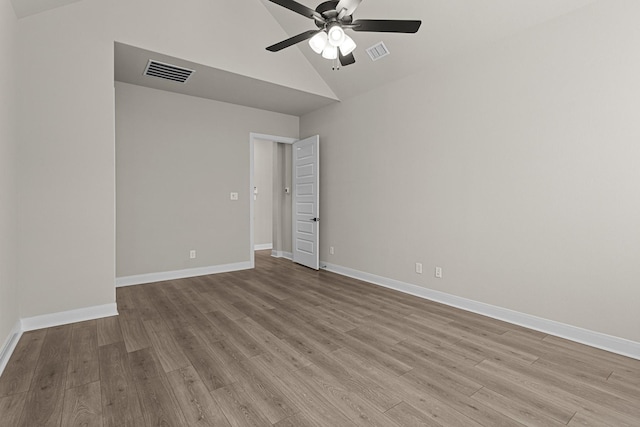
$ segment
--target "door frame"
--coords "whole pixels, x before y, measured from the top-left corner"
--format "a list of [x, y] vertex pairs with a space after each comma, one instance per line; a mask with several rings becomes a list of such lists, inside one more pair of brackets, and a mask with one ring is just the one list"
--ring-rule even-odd
[[250, 132], [250, 169], [249, 186], [247, 190], [249, 201], [249, 220], [250, 224], [249, 237], [249, 252], [250, 268], [255, 268], [254, 230], [254, 200], [253, 196], [254, 182], [254, 145], [256, 139], [271, 141], [277, 143], [294, 145], [292, 144], [300, 139], [298, 138], [294, 138], [279, 136]]

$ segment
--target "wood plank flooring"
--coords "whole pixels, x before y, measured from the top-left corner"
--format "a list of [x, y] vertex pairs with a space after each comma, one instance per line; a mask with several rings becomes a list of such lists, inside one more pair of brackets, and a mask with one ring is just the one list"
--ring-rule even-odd
[[117, 289], [120, 316], [24, 333], [0, 381], [0, 426], [332, 426], [640, 426], [640, 361], [624, 357], [326, 272], [315, 272], [285, 260], [271, 258], [268, 252], [257, 252], [256, 269]]

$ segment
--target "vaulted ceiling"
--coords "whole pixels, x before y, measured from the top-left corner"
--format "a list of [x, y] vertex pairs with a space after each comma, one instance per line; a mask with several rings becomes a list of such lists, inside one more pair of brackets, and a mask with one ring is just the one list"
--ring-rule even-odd
[[11, 0], [16, 14], [18, 18], [22, 18], [31, 15], [46, 11], [72, 3], [77, 2], [82, 0]]
[[[332, 63], [313, 52], [306, 41], [270, 55], [291, 55], [285, 50], [298, 49], [336, 96], [311, 94], [203, 66], [199, 70], [199, 87], [169, 84], [150, 78], [139, 78], [152, 52], [143, 49], [116, 44], [115, 70], [116, 80], [167, 90], [296, 115], [300, 115], [329, 103], [348, 98], [418, 72], [452, 57], [468, 52], [501, 39], [511, 37], [526, 29], [572, 11], [597, 0], [363, 0], [354, 14], [354, 19], [422, 19], [422, 26], [417, 34], [368, 33], [360, 32], [350, 34], [358, 46], [354, 53], [357, 63], [336, 71], [332, 70]], [[282, 39], [269, 39], [250, 28], [239, 28], [244, 37], [252, 37], [258, 45], [265, 48], [288, 37], [316, 28], [313, 21], [266, 0], [254, 0], [255, 7], [261, 9], [265, 20], [273, 20], [284, 30]], [[83, 0], [12, 0], [17, 16], [24, 17]], [[384, 42], [390, 52], [388, 56], [373, 62], [364, 50], [380, 41]], [[200, 65], [158, 54], [154, 59], [178, 62], [196, 69]], [[323, 0], [297, 0], [302, 4], [313, 9]], [[224, 85], [207, 84], [207, 79], [225, 81]], [[208, 91], [203, 88], [216, 86], [227, 90]], [[272, 96], [247, 96], [247, 93], [261, 94], [268, 93]], [[247, 91], [248, 84], [253, 90]]]
[[[354, 53], [357, 63], [334, 72], [331, 68], [331, 62], [312, 51], [306, 42], [300, 43], [298, 47], [339, 98], [343, 99], [414, 73], [449, 56], [455, 55], [512, 35], [527, 28], [567, 13], [595, 0], [364, 0], [353, 14], [354, 19], [422, 19], [422, 25], [417, 34], [368, 33], [360, 32], [350, 34], [358, 46]], [[312, 21], [266, 0], [260, 0], [270, 13], [290, 36], [315, 28]], [[385, 43], [391, 54], [375, 62], [369, 59], [365, 49], [381, 41]], [[299, 2], [314, 9], [322, 0], [300, 0]], [[257, 36], [256, 40], [267, 46], [280, 40], [264, 40]]]

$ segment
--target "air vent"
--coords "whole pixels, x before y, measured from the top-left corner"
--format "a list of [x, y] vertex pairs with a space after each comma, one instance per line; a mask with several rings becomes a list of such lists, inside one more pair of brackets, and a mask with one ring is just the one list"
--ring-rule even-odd
[[368, 54], [372, 61], [376, 61], [381, 58], [385, 56], [389, 55], [389, 51], [383, 42], [379, 42], [379, 43], [367, 49], [366, 48], [367, 55]]
[[181, 83], [185, 83], [195, 71], [193, 70], [180, 67], [153, 60], [149, 60], [147, 65], [143, 74], [149, 76], [156, 77]]

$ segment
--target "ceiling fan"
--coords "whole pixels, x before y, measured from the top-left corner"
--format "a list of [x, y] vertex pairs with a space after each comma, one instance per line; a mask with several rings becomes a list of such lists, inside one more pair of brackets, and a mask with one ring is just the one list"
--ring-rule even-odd
[[293, 0], [268, 0], [313, 20], [319, 29], [307, 31], [265, 48], [273, 53], [308, 39], [311, 47], [315, 52], [330, 60], [338, 60], [343, 67], [355, 63], [355, 59], [352, 52], [356, 48], [356, 44], [344, 31], [348, 29], [359, 32], [416, 33], [421, 25], [421, 20], [402, 20], [362, 19], [354, 20], [352, 15], [362, 0], [332, 0], [321, 3], [313, 10]]

